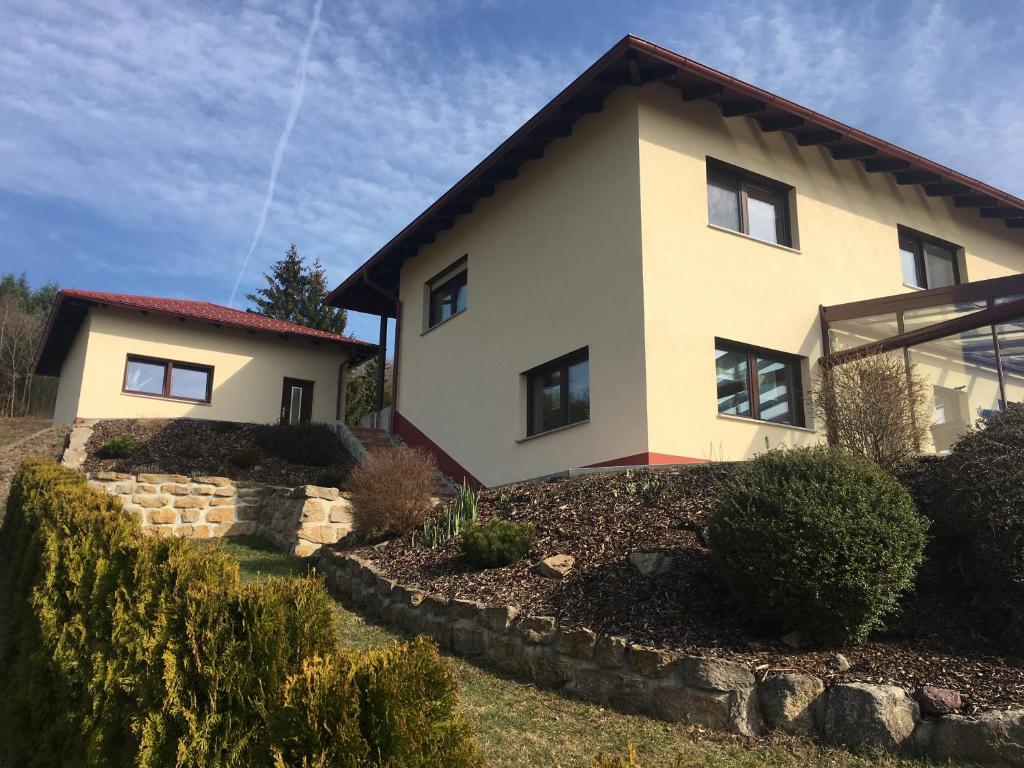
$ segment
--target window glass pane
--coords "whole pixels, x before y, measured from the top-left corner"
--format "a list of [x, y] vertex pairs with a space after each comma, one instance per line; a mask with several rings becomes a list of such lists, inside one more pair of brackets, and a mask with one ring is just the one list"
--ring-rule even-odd
[[467, 305], [467, 270], [463, 271], [451, 278], [442, 278], [446, 281], [431, 287], [429, 325], [432, 326], [449, 318], [456, 313], [465, 309]]
[[954, 255], [951, 250], [928, 242], [923, 245], [928, 278], [928, 287], [936, 288], [954, 285], [956, 281], [954, 266]]
[[709, 171], [708, 184], [708, 199], [709, 223], [736, 231], [740, 231], [739, 201], [738, 186], [735, 180], [715, 174]]
[[584, 360], [568, 367], [569, 423], [575, 423], [589, 418], [589, 360]]
[[165, 364], [138, 360], [129, 360], [125, 388], [131, 391], [155, 394], [159, 395], [163, 393], [163, 385], [165, 370]]
[[781, 206], [781, 201], [777, 195], [773, 195], [763, 190], [748, 188], [747, 197], [747, 210], [749, 235], [758, 239], [779, 243], [778, 222]]
[[300, 423], [301, 417], [302, 395], [302, 388], [294, 385], [291, 389], [289, 409], [289, 425], [296, 425]]
[[925, 288], [924, 276], [919, 274], [916, 250], [916, 246], [912, 241], [904, 240], [900, 240], [900, 252], [902, 271], [902, 276], [904, 284]]
[[531, 380], [531, 400], [533, 421], [531, 425], [530, 434], [534, 434], [561, 426], [561, 370], [555, 370], [533, 376]]
[[760, 419], [780, 423], [793, 424], [794, 420], [790, 402], [792, 385], [791, 364], [782, 361], [758, 357], [757, 360]]
[[458, 286], [454, 302], [455, 307], [453, 312], [459, 312], [465, 310], [467, 305], [467, 284], [464, 282]]
[[716, 349], [716, 369], [718, 408], [720, 413], [744, 416], [751, 416], [748, 383], [748, 366], [746, 353]]
[[205, 400], [207, 396], [207, 388], [209, 372], [205, 370], [178, 366], [173, 366], [171, 373], [171, 396], [199, 400]]

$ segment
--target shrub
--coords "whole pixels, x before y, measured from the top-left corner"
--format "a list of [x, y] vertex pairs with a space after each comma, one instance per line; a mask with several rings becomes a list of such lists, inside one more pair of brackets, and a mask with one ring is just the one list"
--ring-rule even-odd
[[472, 525], [466, 529], [461, 545], [466, 556], [475, 567], [482, 568], [502, 567], [516, 562], [524, 557], [534, 543], [535, 533], [531, 525], [499, 519], [492, 519], [482, 526]]
[[332, 428], [324, 424], [303, 424], [297, 425], [275, 424], [262, 426], [257, 432], [256, 440], [259, 447], [269, 454], [294, 464], [325, 467], [337, 463], [342, 460], [345, 454], [342, 444]]
[[131, 434], [123, 434], [110, 438], [102, 443], [95, 453], [96, 457], [102, 459], [123, 459], [130, 458], [137, 453], [141, 446], [140, 442]]
[[257, 448], [250, 446], [244, 446], [236, 449], [232, 452], [229, 458], [229, 462], [233, 465], [240, 468], [250, 468], [260, 464], [262, 457], [260, 452]]
[[432, 499], [437, 483], [436, 468], [432, 458], [422, 451], [402, 446], [385, 449], [369, 453], [361, 465], [353, 469], [348, 480], [355, 522], [358, 530], [367, 536], [407, 535], [421, 526], [431, 512]]
[[922, 559], [928, 522], [918, 514], [908, 493], [895, 479], [871, 461], [836, 447], [768, 451], [743, 465], [721, 484], [717, 508], [709, 524], [709, 543], [719, 571], [747, 619], [779, 631], [799, 630], [816, 642], [829, 644], [864, 640], [870, 631], [881, 626], [883, 617], [895, 610], [901, 594], [911, 587]]
[[1009, 408], [981, 420], [978, 428], [961, 437], [953, 446], [950, 454], [938, 466], [942, 477], [931, 497], [930, 513], [935, 520], [935, 531], [945, 552], [951, 553], [962, 566], [970, 587], [977, 590], [981, 607], [992, 616], [993, 623], [1017, 651], [1024, 651], [1024, 405], [1011, 404]]
[[337, 649], [331, 603], [320, 580], [309, 578], [240, 583], [237, 564], [224, 552], [181, 540], [142, 536], [135, 518], [122, 511], [118, 500], [88, 487], [82, 475], [47, 462], [27, 462], [14, 478], [0, 540], [0, 655], [6, 671], [0, 678], [0, 741], [5, 765], [120, 766], [211, 766], [426, 765], [474, 766], [481, 764], [465, 725], [454, 709], [454, 690], [447, 665], [428, 644], [397, 645], [376, 655], [349, 654]]
[[864, 355], [841, 365], [825, 368], [815, 387], [813, 398], [816, 413], [824, 427], [830, 443], [842, 446], [874, 461], [887, 470], [894, 471], [917, 456], [931, 420], [927, 409], [930, 401], [928, 384], [899, 353]]
[[424, 523], [422, 529], [422, 541], [431, 548], [435, 549], [442, 544], [458, 536], [466, 527], [475, 523], [478, 515], [479, 501], [479, 494], [468, 487], [465, 482], [458, 490], [456, 498], [444, 505], [439, 515], [435, 518]]
[[209, 423], [211, 431], [216, 434], [228, 434], [237, 432], [242, 429], [243, 425], [237, 422], [221, 421], [213, 421]]
[[316, 485], [323, 487], [343, 488], [347, 482], [348, 471], [340, 467], [328, 467], [317, 474], [315, 480]]

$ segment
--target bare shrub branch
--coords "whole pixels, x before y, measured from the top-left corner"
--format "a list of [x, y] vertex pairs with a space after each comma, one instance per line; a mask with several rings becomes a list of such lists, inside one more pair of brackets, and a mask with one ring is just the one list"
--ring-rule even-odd
[[436, 467], [432, 457], [422, 451], [402, 446], [369, 453], [363, 464], [352, 471], [348, 481], [355, 521], [360, 532], [370, 536], [405, 535], [420, 527], [431, 511], [433, 497], [437, 486]]
[[892, 471], [907, 463], [919, 453], [930, 423], [928, 408], [930, 402], [927, 383], [912, 364], [908, 365], [900, 352], [862, 356], [842, 364], [824, 368], [814, 390], [813, 397], [815, 413], [824, 427], [830, 443], [840, 445], [875, 462], [886, 469]]

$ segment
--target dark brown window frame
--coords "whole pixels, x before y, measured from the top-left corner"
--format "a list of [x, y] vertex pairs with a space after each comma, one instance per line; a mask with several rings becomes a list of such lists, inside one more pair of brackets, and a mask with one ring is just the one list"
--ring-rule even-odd
[[[464, 255], [441, 271], [425, 283], [425, 290], [427, 306], [426, 319], [426, 330], [429, 330], [465, 312], [468, 308], [468, 255]], [[467, 295], [467, 304], [465, 308], [454, 312], [448, 317], [443, 319], [436, 318], [434, 312], [434, 296], [457, 283], [466, 287]]]
[[[523, 372], [526, 382], [527, 404], [527, 437], [531, 437], [589, 421], [589, 414], [590, 402], [588, 393], [588, 417], [574, 422], [569, 422], [569, 384], [568, 367], [587, 360], [589, 368], [589, 346], [585, 346], [564, 355]], [[557, 370], [561, 373], [560, 402], [560, 425], [544, 430], [533, 431], [535, 408], [532, 396], [532, 384], [535, 378]]]
[[[207, 404], [211, 403], [214, 374], [214, 366], [129, 353], [126, 357], [122, 386], [122, 393], [191, 403]], [[163, 365], [164, 371], [161, 393], [156, 393], [129, 389], [127, 383], [129, 366], [131, 362], [138, 362], [159, 365]], [[171, 394], [171, 379], [173, 370], [176, 366], [185, 369], [205, 372], [207, 377], [205, 398], [201, 399], [176, 396]]]
[[[729, 177], [736, 182], [739, 222], [738, 230], [709, 222], [713, 226], [737, 232], [758, 241], [794, 249], [792, 207], [790, 197], [794, 188], [784, 183], [711, 157], [706, 157], [706, 184], [711, 185], [712, 176]], [[776, 217], [776, 242], [767, 241], [750, 234], [749, 221], [748, 200], [751, 190], [779, 198], [778, 213]]]
[[[747, 355], [747, 388], [750, 404], [750, 415], [746, 416], [742, 415], [728, 414], [718, 411], [719, 415], [759, 421], [780, 426], [806, 428], [806, 417], [803, 399], [802, 378], [802, 365], [804, 358], [799, 355], [715, 337], [715, 350]], [[788, 396], [789, 411], [793, 419], [792, 423], [771, 421], [760, 417], [760, 389], [757, 368], [757, 358], [777, 360], [785, 364], [790, 372], [791, 384]]]
[[[902, 225], [897, 225], [898, 245], [902, 251], [904, 241], [909, 240], [914, 244], [915, 268], [919, 278], [923, 276], [925, 284], [912, 286], [926, 290], [932, 289], [931, 276], [928, 270], [923, 246], [927, 243], [952, 252], [952, 262], [954, 277], [954, 286], [963, 284], [963, 279], [960, 267], [961, 254], [963, 250], [962, 246]], [[947, 288], [953, 286], [938, 286], [938, 288]]]

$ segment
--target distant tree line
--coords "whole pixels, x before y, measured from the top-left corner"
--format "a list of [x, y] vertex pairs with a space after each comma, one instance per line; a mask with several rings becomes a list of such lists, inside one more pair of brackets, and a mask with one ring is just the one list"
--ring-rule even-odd
[[0, 278], [0, 417], [32, 416], [47, 416], [51, 415], [56, 392], [56, 377], [33, 376], [32, 364], [44, 331], [47, 318], [59, 288], [55, 283], [49, 283], [35, 289], [31, 288], [24, 274], [5, 273]]
[[[317, 258], [309, 265], [298, 252], [295, 244], [291, 244], [284, 257], [273, 264], [269, 273], [264, 273], [265, 286], [246, 296], [253, 306], [248, 311], [310, 327], [339, 334], [344, 334], [347, 321], [347, 311], [324, 304], [329, 291], [325, 270]], [[379, 359], [373, 358], [351, 372], [346, 390], [346, 404], [345, 423], [354, 424], [363, 416], [376, 410], [376, 401]], [[388, 362], [385, 367], [385, 407], [391, 403], [392, 366]]]

